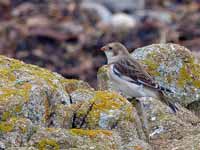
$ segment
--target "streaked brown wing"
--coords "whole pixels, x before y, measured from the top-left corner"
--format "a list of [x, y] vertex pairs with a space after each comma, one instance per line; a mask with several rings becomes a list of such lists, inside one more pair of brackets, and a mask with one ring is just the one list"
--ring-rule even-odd
[[124, 58], [114, 64], [114, 67], [119, 74], [125, 79], [129, 79], [129, 81], [139, 85], [144, 85], [151, 88], [159, 89], [159, 87], [154, 81], [152, 78], [143, 68], [138, 62], [130, 58]]

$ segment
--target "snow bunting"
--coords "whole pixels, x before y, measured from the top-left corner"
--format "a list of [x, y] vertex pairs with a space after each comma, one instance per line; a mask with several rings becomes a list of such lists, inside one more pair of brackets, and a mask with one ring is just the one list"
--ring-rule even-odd
[[166, 95], [165, 92], [170, 92], [172, 91], [168, 89], [157, 84], [151, 76], [147, 73], [142, 65], [130, 55], [126, 47], [120, 43], [116, 42], [112, 43], [110, 43], [101, 48], [101, 50], [105, 52], [107, 59], [109, 67], [109, 77], [114, 86], [124, 94], [129, 97], [133, 97], [137, 98], [142, 97], [153, 97], [158, 99], [166, 104], [175, 112], [178, 110], [176, 106], [169, 99]]

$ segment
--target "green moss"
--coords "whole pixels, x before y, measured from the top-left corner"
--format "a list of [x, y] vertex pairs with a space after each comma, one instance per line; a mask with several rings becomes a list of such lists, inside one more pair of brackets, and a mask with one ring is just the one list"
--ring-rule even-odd
[[46, 149], [51, 150], [59, 150], [60, 148], [59, 144], [54, 140], [52, 139], [43, 139], [37, 144], [37, 148], [40, 150], [48, 150]]
[[71, 134], [73, 135], [86, 136], [90, 136], [88, 137], [93, 138], [101, 134], [105, 135], [106, 136], [111, 136], [112, 135], [112, 131], [106, 130], [91, 130], [77, 129], [70, 129]]

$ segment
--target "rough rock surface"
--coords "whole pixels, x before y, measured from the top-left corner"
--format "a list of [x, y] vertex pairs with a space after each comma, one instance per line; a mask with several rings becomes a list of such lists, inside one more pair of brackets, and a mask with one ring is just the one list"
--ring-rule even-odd
[[[90, 149], [121, 150], [169, 150], [174, 149], [178, 150], [187, 149], [198, 149], [200, 144], [200, 120], [190, 111], [180, 105], [179, 110], [175, 115], [168, 107], [156, 99], [148, 98], [140, 99], [144, 106], [147, 117], [149, 130], [149, 137], [147, 137], [141, 123], [140, 118], [134, 104], [112, 90], [112, 85], [108, 79], [106, 66], [100, 69], [98, 74], [99, 86], [102, 91], [96, 91], [85, 82], [77, 80], [72, 80], [66, 79], [59, 75], [44, 69], [2, 56], [0, 56], [0, 149], [16, 150], [19, 149], [41, 150], [56, 149], [54, 150], [63, 149], [81, 149], [86, 150]], [[191, 58], [186, 65], [191, 65], [193, 58], [188, 51], [183, 49], [177, 56], [177, 59]], [[166, 57], [175, 54], [164, 48], [163, 57]], [[143, 53], [136, 50], [134, 53], [141, 62], [146, 59], [139, 59]], [[188, 83], [184, 80], [183, 88], [195, 86]], [[163, 75], [164, 85], [172, 89], [174, 88], [167, 83]], [[157, 75], [154, 70], [147, 70], [153, 75]], [[153, 50], [162, 45], [153, 45]], [[181, 47], [173, 44], [172, 47], [179, 48]], [[191, 102], [196, 102], [191, 96]], [[162, 58], [159, 63], [162, 64]], [[167, 48], [171, 46], [167, 44]], [[199, 65], [194, 64], [195, 67]]]
[[200, 102], [200, 64], [197, 64], [194, 57], [188, 49], [182, 46], [176, 44], [172, 44], [155, 44], [141, 48], [136, 49], [132, 54], [132, 56], [140, 61], [146, 68], [148, 72], [152, 75], [159, 84], [168, 88], [172, 90], [176, 94], [171, 95], [175, 101], [197, 112], [200, 107], [196, 108]]
[[[147, 70], [156, 80], [160, 84], [169, 88], [178, 93], [172, 96], [173, 99], [177, 99], [177, 103], [178, 102], [184, 106], [178, 105], [179, 111], [175, 114], [165, 105], [156, 99], [150, 98], [142, 98], [139, 100], [143, 103], [147, 117], [149, 129], [149, 133], [150, 143], [153, 149], [158, 150], [172, 150], [199, 149], [200, 141], [199, 137], [200, 129], [200, 122], [199, 118], [190, 111], [183, 107], [191, 103], [198, 101], [199, 88], [199, 84], [195, 82], [199, 82], [200, 76], [198, 68], [199, 68], [190, 52], [185, 48], [181, 46], [173, 44], [155, 44], [142, 48], [136, 49], [133, 53], [133, 57], [137, 58], [141, 63], [143, 63]], [[107, 75], [107, 67], [103, 66], [98, 73], [98, 81], [100, 89], [104, 89], [113, 90], [112, 85]], [[181, 74], [184, 69], [192, 70], [192, 72], [183, 71], [186, 74]], [[192, 112], [193, 111], [197, 110], [196, 106], [191, 108]], [[190, 75], [196, 78], [194, 79], [188, 75]], [[192, 94], [189, 92], [195, 92]]]
[[118, 150], [123, 149], [151, 149], [151, 147], [145, 140], [144, 132], [142, 130], [140, 122], [135, 109], [128, 101], [117, 93], [105, 91], [96, 91], [90, 87], [87, 83], [77, 80], [68, 80], [57, 74], [35, 66], [26, 64], [17, 60], [8, 58], [0, 55], [0, 141], [0, 149], [57, 149], [109, 149], [114, 149]]

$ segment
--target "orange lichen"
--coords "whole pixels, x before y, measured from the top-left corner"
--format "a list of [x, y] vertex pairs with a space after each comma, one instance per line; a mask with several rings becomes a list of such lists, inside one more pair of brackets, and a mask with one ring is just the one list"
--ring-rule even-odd
[[143, 150], [143, 148], [141, 146], [137, 145], [138, 146], [134, 146], [134, 150]]

